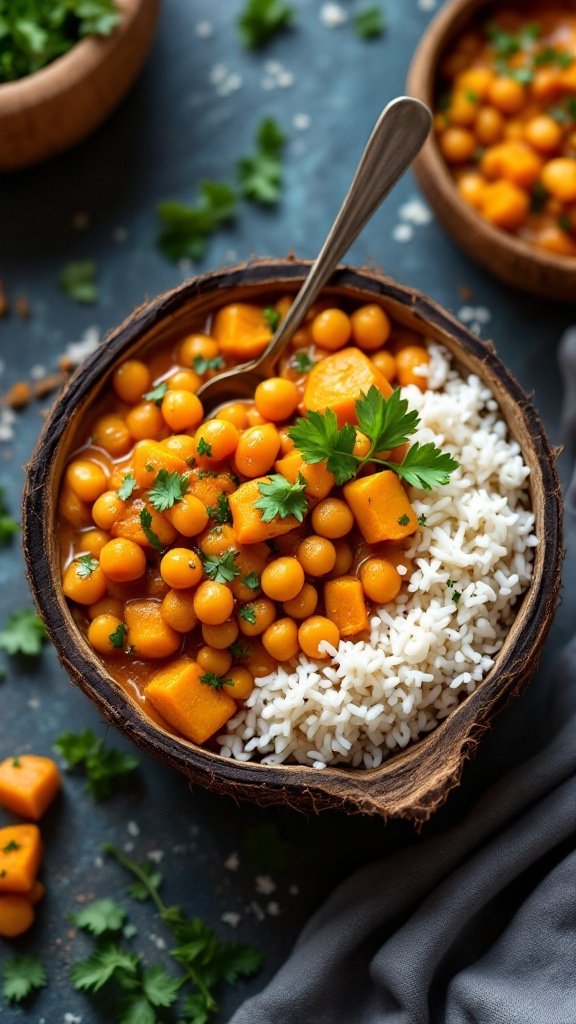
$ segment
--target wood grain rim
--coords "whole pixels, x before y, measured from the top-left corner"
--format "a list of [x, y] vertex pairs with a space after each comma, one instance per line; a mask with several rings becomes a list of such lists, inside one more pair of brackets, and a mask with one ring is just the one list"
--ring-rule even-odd
[[335, 295], [382, 302], [394, 317], [443, 341], [466, 367], [474, 371], [493, 389], [511, 429], [520, 442], [531, 469], [532, 500], [540, 539], [532, 583], [493, 670], [473, 694], [466, 698], [432, 733], [372, 771], [332, 767], [322, 771], [295, 765], [270, 767], [225, 759], [163, 731], [147, 718], [103, 668], [74, 623], [61, 590], [57, 559], [54, 503], [68, 442], [85, 403], [101, 387], [117, 362], [155, 335], [170, 332], [181, 321], [230, 299], [298, 289], [311, 263], [287, 259], [257, 261], [197, 276], [140, 307], [110, 334], [103, 346], [80, 367], [52, 408], [29, 464], [23, 503], [23, 541], [30, 587], [60, 659], [72, 679], [111, 723], [142, 748], [187, 776], [191, 782], [263, 805], [277, 803], [317, 810], [332, 808], [425, 821], [458, 782], [465, 758], [469, 757], [494, 715], [521, 690], [534, 671], [555, 610], [559, 590], [562, 555], [561, 499], [553, 452], [536, 411], [489, 342], [485, 343], [429, 298], [371, 270], [338, 269], [327, 290]]

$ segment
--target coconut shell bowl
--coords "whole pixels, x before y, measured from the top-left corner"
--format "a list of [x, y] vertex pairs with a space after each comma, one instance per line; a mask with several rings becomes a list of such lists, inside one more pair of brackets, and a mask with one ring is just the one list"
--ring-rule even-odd
[[87, 642], [64, 597], [61, 585], [57, 514], [59, 486], [69, 457], [80, 441], [90, 408], [106, 387], [115, 368], [122, 360], [190, 331], [191, 325], [229, 301], [262, 301], [298, 290], [311, 264], [290, 259], [259, 261], [198, 276], [138, 308], [75, 373], [54, 405], [28, 467], [24, 503], [23, 537], [30, 585], [52, 642], [73, 683], [80, 687], [107, 720], [141, 748], [186, 776], [189, 782], [261, 805], [282, 804], [305, 810], [335, 809], [424, 822], [458, 783], [463, 764], [494, 717], [525, 686], [535, 669], [554, 613], [559, 590], [562, 553], [561, 505], [554, 453], [546, 437], [539, 416], [490, 343], [479, 339], [430, 299], [377, 273], [341, 267], [324, 292], [335, 299], [381, 304], [397, 323], [440, 342], [451, 352], [461, 370], [476, 374], [492, 389], [512, 436], [518, 441], [530, 470], [530, 489], [538, 539], [532, 580], [492, 670], [434, 731], [371, 770], [334, 766], [323, 770], [291, 764], [269, 766], [256, 762], [239, 762], [197, 745], [169, 731], [146, 713], [143, 703], [116, 683]]
[[[561, 301], [574, 302], [576, 297], [576, 256], [563, 255], [541, 248], [519, 236], [492, 224], [459, 194], [453, 175], [440, 150], [437, 139], [431, 136], [414, 163], [414, 170], [420, 186], [440, 222], [455, 241], [471, 258], [506, 283], [528, 292]], [[425, 32], [412, 60], [407, 83], [407, 93], [423, 101], [436, 112], [441, 97], [440, 70], [445, 58], [451, 54], [454, 43], [466, 32], [489, 21], [490, 17], [504, 11], [517, 10], [529, 21], [530, 7], [520, 0], [500, 6], [491, 0], [447, 0]], [[575, 0], [566, 0], [559, 8], [576, 8]], [[543, 10], [547, 5], [541, 4], [538, 9]]]

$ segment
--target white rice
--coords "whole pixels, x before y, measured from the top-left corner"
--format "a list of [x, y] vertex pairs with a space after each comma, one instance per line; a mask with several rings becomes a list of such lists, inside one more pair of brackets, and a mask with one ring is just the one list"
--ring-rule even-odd
[[[450, 355], [438, 345], [429, 342], [428, 389], [423, 393], [413, 385], [403, 390], [411, 408], [418, 409], [422, 422], [413, 438], [423, 443], [433, 441], [461, 463], [448, 485], [431, 492], [412, 489], [411, 498], [417, 515], [426, 516], [426, 525], [415, 534], [406, 553], [416, 568], [397, 598], [372, 615], [369, 641], [342, 641], [326, 662], [314, 662], [304, 656], [257, 681], [252, 694], [218, 739], [222, 755], [244, 761], [257, 759], [268, 765], [291, 761], [319, 768], [339, 762], [367, 768], [377, 767], [390, 753], [435, 728], [466, 694], [472, 693], [491, 667], [513, 620], [518, 599], [529, 584], [536, 540], [527, 484], [529, 473], [518, 444], [511, 438], [490, 390], [474, 374], [464, 379], [452, 368]], [[456, 591], [462, 595], [456, 604], [452, 597]]]

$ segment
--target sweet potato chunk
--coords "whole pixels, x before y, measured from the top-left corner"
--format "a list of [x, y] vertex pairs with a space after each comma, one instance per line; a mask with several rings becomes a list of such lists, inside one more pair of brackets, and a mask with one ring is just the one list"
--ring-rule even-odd
[[365, 604], [363, 589], [360, 580], [353, 576], [345, 576], [329, 581], [325, 584], [324, 591], [326, 614], [329, 619], [336, 624], [342, 638], [351, 637], [369, 628], [369, 622]]
[[204, 471], [195, 469], [190, 474], [189, 492], [201, 501], [208, 508], [217, 506], [219, 498], [223, 495], [229, 495], [234, 489], [236, 485], [231, 473], [225, 471], [221, 472]]
[[41, 860], [42, 851], [39, 827], [33, 824], [21, 824], [4, 827], [0, 829], [0, 892], [22, 893], [27, 892], [33, 887]]
[[133, 455], [133, 473], [139, 487], [145, 489], [150, 488], [160, 470], [164, 469], [168, 472], [176, 472], [183, 474], [189, 471], [189, 467], [184, 460], [171, 452], [159, 442], [146, 440], [138, 443], [135, 447]]
[[150, 529], [155, 533], [163, 547], [167, 547], [176, 539], [177, 531], [163, 513], [156, 511], [150, 503], [145, 502], [140, 499], [136, 499], [128, 503], [120, 518], [115, 522], [110, 530], [112, 537], [124, 537], [133, 541], [143, 547], [149, 549], [153, 547], [144, 532], [141, 524], [140, 517], [142, 511], [145, 507], [151, 515]]
[[299, 452], [295, 450], [275, 462], [275, 470], [292, 483], [296, 482], [299, 474], [308, 482], [304, 493], [308, 496], [317, 499], [321, 499], [327, 496], [335, 485], [335, 479], [332, 473], [327, 470], [325, 462], [310, 464], [305, 462]]
[[212, 329], [212, 335], [218, 343], [222, 354], [241, 361], [245, 361], [255, 358], [263, 352], [271, 339], [272, 333], [264, 320], [262, 309], [258, 306], [245, 303], [234, 303], [223, 307], [216, 315]]
[[26, 818], [36, 820], [40, 819], [60, 789], [61, 783], [60, 774], [54, 761], [48, 758], [32, 755], [21, 755], [17, 757], [10, 757], [0, 764], [0, 805], [14, 813]]
[[255, 507], [254, 502], [262, 497], [258, 485], [263, 482], [268, 482], [269, 478], [265, 476], [245, 482], [229, 497], [229, 504], [233, 519], [233, 524], [237, 539], [242, 544], [254, 544], [262, 541], [266, 541], [286, 533], [300, 525], [294, 515], [283, 518], [276, 518], [268, 523], [263, 522], [261, 509]]
[[180, 648], [182, 637], [166, 623], [161, 614], [161, 605], [158, 600], [131, 600], [125, 607], [125, 622], [128, 628], [128, 642], [134, 649], [135, 656], [147, 659], [157, 659], [168, 657], [176, 652]]
[[367, 543], [374, 544], [389, 540], [399, 540], [415, 532], [417, 528], [417, 518], [398, 476], [391, 469], [354, 480], [344, 486], [343, 490], [345, 498], [355, 517], [358, 526]]
[[221, 729], [225, 723], [236, 711], [237, 705], [224, 689], [217, 689], [199, 681], [204, 672], [197, 663], [186, 659], [179, 659], [153, 676], [146, 688], [146, 696], [170, 725], [195, 743], [201, 744]]
[[375, 386], [387, 398], [392, 392], [392, 387], [383, 375], [363, 352], [353, 347], [347, 347], [325, 357], [313, 367], [308, 376], [304, 393], [303, 404], [306, 411], [324, 411], [330, 408], [336, 413], [340, 426], [344, 423], [356, 423], [355, 403], [362, 393], [367, 393], [371, 386]]

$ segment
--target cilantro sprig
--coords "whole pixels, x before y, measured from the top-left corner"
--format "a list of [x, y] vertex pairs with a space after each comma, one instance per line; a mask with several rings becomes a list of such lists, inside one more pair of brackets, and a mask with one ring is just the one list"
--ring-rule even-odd
[[168, 383], [165, 381], [161, 381], [150, 390], [143, 395], [144, 399], [160, 406], [168, 390]]
[[163, 512], [173, 507], [175, 503], [181, 501], [188, 490], [189, 478], [188, 474], [180, 474], [176, 471], [170, 472], [165, 469], [160, 469], [149, 491], [149, 499], [150, 503], [156, 511]]
[[216, 506], [209, 506], [207, 509], [208, 515], [217, 523], [223, 525], [232, 523], [232, 515], [228, 499], [225, 493], [221, 493], [218, 497]]
[[4, 628], [0, 632], [0, 649], [11, 655], [21, 654], [30, 657], [38, 656], [41, 652], [42, 646], [47, 636], [43, 622], [32, 608], [26, 608], [12, 613], [5, 624]]
[[200, 678], [200, 682], [214, 689], [221, 689], [225, 686], [232, 686], [234, 681], [216, 673], [207, 672], [198, 678]]
[[140, 763], [135, 756], [123, 753], [116, 748], [105, 745], [101, 739], [97, 737], [91, 729], [86, 729], [79, 733], [69, 732], [62, 733], [56, 740], [54, 748], [71, 768], [82, 768], [87, 776], [86, 790], [97, 800], [106, 798], [112, 795], [115, 781], [135, 771]]
[[44, 987], [47, 983], [47, 972], [38, 958], [30, 954], [25, 954], [6, 959], [2, 966], [2, 994], [8, 1003], [19, 1003], [26, 999], [34, 992]]
[[293, 484], [281, 474], [271, 474], [267, 480], [258, 484], [261, 497], [254, 502], [254, 506], [262, 512], [261, 518], [264, 523], [270, 522], [277, 518], [286, 518], [292, 515], [298, 522], [302, 522], [308, 509], [308, 501], [304, 493], [307, 483], [303, 476], [299, 474], [297, 479]]
[[282, 165], [281, 158], [285, 143], [285, 137], [277, 122], [272, 118], [266, 118], [261, 121], [257, 131], [255, 153], [240, 160], [237, 167], [237, 175], [240, 192], [244, 198], [267, 206], [275, 204], [279, 200], [282, 181]]
[[97, 303], [99, 296], [99, 289], [96, 281], [97, 275], [97, 265], [93, 260], [70, 261], [60, 273], [59, 282], [60, 289], [70, 298], [78, 303], [87, 305]]
[[295, 13], [294, 9], [281, 0], [246, 0], [244, 7], [238, 19], [238, 27], [243, 42], [248, 48], [255, 49], [262, 47], [275, 35], [286, 28], [292, 23]]
[[99, 562], [93, 555], [86, 553], [75, 558], [74, 563], [76, 566], [76, 573], [79, 578], [84, 579], [88, 577], [99, 568]]
[[212, 581], [225, 584], [231, 582], [239, 575], [241, 571], [240, 567], [236, 564], [236, 559], [238, 552], [234, 550], [229, 550], [220, 555], [206, 555], [202, 552], [199, 553], [203, 564], [205, 575]]
[[162, 553], [164, 548], [158, 536], [152, 528], [153, 517], [147, 508], [143, 508], [140, 513], [139, 519], [144, 535], [150, 544], [158, 553]]
[[364, 465], [371, 463], [386, 466], [412, 486], [428, 489], [448, 483], [450, 475], [459, 465], [449, 454], [441, 452], [432, 442], [422, 445], [416, 442], [410, 447], [401, 463], [394, 462], [382, 457], [382, 453], [406, 443], [419, 425], [419, 415], [415, 410], [409, 411], [407, 400], [402, 398], [399, 388], [386, 399], [377, 388], [372, 385], [367, 394], [362, 394], [355, 404], [358, 427], [370, 440], [370, 448], [364, 456], [355, 455], [353, 451], [356, 440], [356, 430], [350, 423], [339, 427], [335, 413], [330, 409], [323, 413], [312, 411], [304, 418], [300, 418], [287, 432], [307, 463], [324, 461], [339, 485], [353, 478]]
[[117, 492], [119, 498], [123, 501], [127, 501], [137, 487], [137, 482], [132, 473], [128, 473], [124, 477], [121, 485]]
[[203, 256], [208, 238], [222, 225], [232, 220], [236, 211], [236, 198], [232, 189], [225, 183], [212, 180], [204, 180], [200, 186], [200, 198], [194, 207], [175, 200], [169, 200], [161, 203], [158, 208], [158, 214], [161, 226], [157, 241], [160, 249], [167, 258], [175, 262], [182, 259], [199, 260]]

